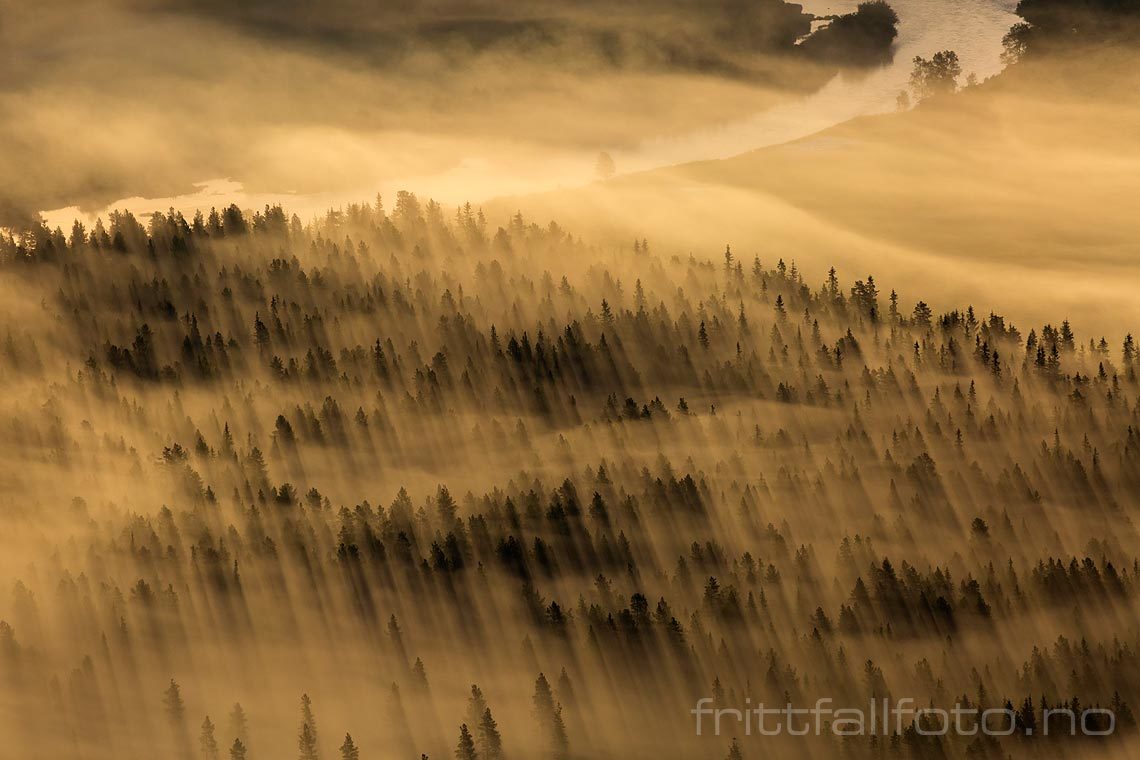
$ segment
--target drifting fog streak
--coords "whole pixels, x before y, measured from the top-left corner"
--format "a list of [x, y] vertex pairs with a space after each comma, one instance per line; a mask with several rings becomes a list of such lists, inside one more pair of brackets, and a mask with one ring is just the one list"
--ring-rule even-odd
[[[535, 187], [534, 164], [553, 162], [553, 168], [576, 181], [590, 171], [597, 152], [753, 112], [824, 85], [839, 66], [796, 54], [793, 41], [810, 28], [810, 16], [778, 0], [719, 0], [715, 7], [681, 0], [653, 4], [439, 3], [369, 3], [344, 0], [322, 4], [319, 11], [300, 3], [217, 3], [188, 0], [62, 0], [43, 9], [8, 0], [0, 8], [7, 66], [0, 76], [0, 167], [10, 179], [1, 195], [3, 222], [17, 225], [39, 211], [74, 206], [91, 212], [128, 196], [158, 198], [189, 193], [194, 183], [227, 176], [243, 183], [248, 193], [347, 194], [417, 177], [447, 176], [468, 160], [489, 162], [528, 187]], [[889, 57], [889, 41], [877, 41], [870, 52]]]
[[[296, 176], [273, 183], [239, 172], [236, 163], [214, 165], [249, 186], [242, 188], [227, 182], [223, 199], [213, 200], [207, 192], [167, 197], [105, 199], [137, 213], [173, 206], [189, 214], [194, 208], [225, 201], [256, 209], [267, 203], [284, 203], [305, 218], [345, 204], [378, 190], [388, 193], [412, 186], [442, 201], [456, 203], [507, 194], [514, 195], [588, 183], [594, 179], [594, 158], [603, 148], [616, 155], [621, 173], [687, 161], [721, 157], [801, 137], [857, 116], [892, 110], [898, 92], [906, 87], [913, 57], [948, 48], [957, 50], [970, 71], [984, 78], [1000, 71], [1001, 38], [1015, 20], [1012, 0], [977, 0], [950, 8], [923, 2], [897, 2], [900, 36], [887, 65], [854, 69], [818, 80], [821, 91], [805, 96], [793, 91], [817, 79], [816, 74], [789, 69], [775, 82], [727, 83], [719, 77], [695, 77], [683, 72], [634, 77], [629, 83], [608, 68], [581, 82], [588, 90], [575, 89], [558, 100], [572, 100], [573, 112], [564, 115], [565, 102], [543, 100], [513, 73], [507, 92], [523, 107], [493, 133], [442, 134], [425, 141], [423, 123], [439, 130], [439, 113], [428, 115], [407, 109], [410, 104], [386, 102], [384, 122], [393, 126], [415, 124], [425, 144], [412, 142], [398, 152], [391, 150], [414, 136], [383, 129], [376, 133], [345, 131], [346, 123], [322, 131], [296, 130], [288, 144], [277, 144], [258, 161], [296, 164], [298, 156], [324, 169], [321, 191]], [[478, 82], [483, 101], [465, 103], [463, 121], [473, 126], [478, 112], [497, 110], [493, 79]], [[101, 210], [101, 203], [93, 208], [72, 206], [47, 211], [49, 224], [67, 224], [80, 213]], [[857, 3], [805, 3], [805, 11], [823, 16], [854, 12]], [[537, 143], [531, 135], [511, 135], [509, 131], [535, 122], [541, 112], [553, 117], [536, 127]], [[649, 93], [673, 93], [672, 102], [685, 103], [681, 113]], [[437, 157], [435, 163], [408, 164], [409, 152]], [[593, 136], [575, 135], [596, 121], [610, 126], [595, 125]], [[306, 99], [305, 92], [282, 93], [293, 101]], [[289, 133], [278, 128], [266, 131], [285, 139]], [[549, 73], [540, 86], [548, 90], [554, 81]], [[639, 116], [652, 117], [652, 125], [639, 123]], [[329, 146], [313, 156], [314, 146], [325, 143]], [[196, 183], [210, 179], [202, 175], [189, 177]], [[793, 92], [776, 93], [771, 84]], [[627, 133], [612, 131], [619, 122]]]

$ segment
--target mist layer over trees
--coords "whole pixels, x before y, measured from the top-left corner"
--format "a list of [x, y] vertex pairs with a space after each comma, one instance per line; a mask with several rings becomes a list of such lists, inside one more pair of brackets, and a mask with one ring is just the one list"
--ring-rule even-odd
[[[941, 290], [895, 289], [898, 271], [840, 271], [776, 235], [737, 247], [709, 223], [710, 200], [691, 193], [684, 225], [703, 242], [689, 249], [649, 224], [619, 245], [589, 238], [558, 222], [440, 204], [403, 191], [330, 212], [307, 223], [280, 206], [112, 214], [92, 224], [53, 230], [25, 214], [0, 240], [0, 755], [34, 759], [502, 758], [1131, 758], [1140, 754], [1140, 586], [1140, 357], [1129, 323], [1095, 331], [1060, 312], [1035, 325], [1010, 317], [1002, 303], [949, 303]], [[593, 4], [549, 12], [487, 4], [461, 18], [410, 3], [352, 29], [359, 3], [336, 2], [316, 19], [300, 4], [186, 2], [115, 6], [110, 16], [141, 13], [156, 26], [204, 17], [230, 33], [321, 49], [338, 41], [370, 66], [390, 65], [353, 47], [393, 25], [441, 55], [582, 49], [651, 50], [636, 66], [662, 63], [644, 36], [600, 34]], [[1083, 57], [1071, 83], [1102, 61], [1126, 60], [1134, 3], [1024, 1], [1005, 50], [1022, 77]], [[859, 37], [890, 46], [895, 21], [889, 7], [871, 2], [801, 41], [803, 14], [784, 3], [721, 3], [712, 36], [734, 60], [767, 45], [834, 65]], [[863, 709], [882, 701], [920, 708], [1000, 712], [997, 725], [942, 731], [925, 715], [843, 734], [788, 718], [778, 736], [712, 713], [753, 707]], [[951, 50], [916, 60], [915, 109], [890, 124], [932, 124], [961, 99], [960, 60]], [[17, 176], [38, 193], [68, 192], [27, 149], [19, 159], [43, 173]], [[693, 6], [663, 3], [654, 28], [683, 28]], [[777, 15], [758, 30], [733, 13]], [[700, 58], [669, 60], [667, 66], [705, 68]]]
[[[93, 226], [3, 239], [5, 289], [3, 567], [11, 581], [0, 602], [5, 737], [22, 757], [420, 757], [757, 757], [772, 750], [817, 757], [1051, 757], [1134, 747], [1132, 708], [1139, 698], [1135, 512], [1140, 481], [1140, 386], [1135, 342], [1082, 334], [1060, 314], [1052, 324], [1015, 326], [988, 305], [936, 312], [918, 294], [887, 292], [868, 273], [843, 282], [834, 271], [808, 276], [776, 251], [671, 251], [648, 236], [618, 248], [595, 247], [557, 226], [514, 217], [497, 226], [471, 206], [449, 210], [402, 192], [388, 208], [379, 198], [305, 225], [280, 208], [155, 214], [144, 224], [123, 212]], [[746, 737], [739, 728], [696, 736], [691, 711], [701, 697], [731, 709], [751, 703], [864, 705], [881, 697], [1016, 711], [1016, 735], [926, 737], [909, 721], [894, 736]], [[1117, 731], [1109, 738], [1040, 735], [1044, 708], [1113, 708]]]
[[[813, 16], [783, 0], [693, 0], [582, 2], [325, 0], [319, 4], [260, 0], [56, 0], [47, 8], [18, 0], [0, 0], [0, 170], [7, 179], [0, 188], [0, 225], [28, 229], [41, 212], [72, 206], [91, 213], [128, 197], [166, 197], [192, 192], [197, 183], [233, 177], [253, 193], [328, 193], [355, 201], [358, 188], [398, 186], [406, 179], [432, 176], [471, 160], [516, 168], [547, 161], [565, 176], [578, 159], [588, 180], [588, 156], [672, 134], [676, 135], [756, 112], [819, 89], [841, 69], [860, 70], [889, 58], [895, 23], [861, 23], [874, 14], [850, 13], [862, 22], [833, 24], [820, 48], [795, 44], [812, 33]], [[503, 192], [475, 186], [466, 194]]]

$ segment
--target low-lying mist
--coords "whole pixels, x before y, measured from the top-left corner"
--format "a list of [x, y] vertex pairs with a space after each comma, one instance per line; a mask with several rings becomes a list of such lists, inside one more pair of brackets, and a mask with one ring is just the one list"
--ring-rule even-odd
[[[642, 4], [448, 3], [219, 3], [184, 0], [63, 0], [45, 8], [8, 0], [0, 8], [2, 42], [8, 63], [0, 77], [0, 169], [8, 179], [2, 193], [3, 224], [26, 228], [41, 211], [71, 206], [88, 213], [127, 197], [165, 197], [192, 192], [195, 183], [223, 177], [240, 181], [248, 193], [368, 195], [376, 186], [454, 171], [478, 161], [503, 165], [505, 174], [538, 181], [529, 165], [549, 165], [542, 187], [591, 179], [597, 153], [759, 111], [822, 86], [843, 65], [867, 66], [889, 58], [896, 27], [889, 12], [864, 12], [816, 52], [798, 48], [794, 41], [811, 32], [811, 16], [782, 1]], [[476, 187], [459, 188], [471, 197]]]
[[[1138, 757], [1140, 690], [1140, 409], [1135, 206], [1140, 109], [1132, 3], [1023, 0], [997, 77], [975, 82], [952, 50], [920, 58], [898, 113], [852, 121], [808, 138], [731, 158], [605, 179], [577, 189], [447, 205], [409, 191], [375, 193], [376, 180], [454, 172], [454, 192], [485, 198], [470, 163], [493, 155], [540, 174], [592, 172], [598, 151], [724, 119], [812, 91], [862, 51], [871, 66], [891, 42], [858, 43], [887, 9], [874, 3], [802, 42], [812, 19], [788, 3], [362, 3], [64, 0], [48, 9], [0, 0], [0, 172], [0, 756], [26, 758], [599, 760], [779, 757], [936, 760]], [[177, 195], [212, 177], [202, 205], [38, 219], [40, 210]], [[330, 201], [320, 214], [277, 202], [293, 193]], [[241, 182], [256, 208], [229, 202]]]
[[[4, 240], [3, 441], [2, 569], [13, 583], [0, 598], [4, 741], [23, 757], [281, 756], [404, 757], [748, 757], [778, 751], [804, 757], [1094, 756], [1135, 751], [1134, 714], [1140, 680], [1136, 602], [1137, 356], [1133, 338], [1107, 341], [1077, 322], [1024, 323], [966, 303], [934, 311], [921, 291], [894, 293], [870, 276], [807, 279], [794, 260], [710, 244], [692, 252], [652, 238], [596, 247], [555, 223], [491, 217], [471, 206], [449, 211], [407, 193], [338, 211], [308, 226], [276, 206], [250, 216], [233, 207], [201, 215], [156, 214], [143, 225], [128, 213], [60, 235]], [[882, 697], [941, 708], [1006, 710], [1017, 737], [923, 734], [913, 716], [880, 733], [754, 736], [737, 726], [696, 731], [694, 708], [737, 710], [749, 704], [860, 707]], [[1111, 709], [1113, 736], [1069, 735], [1062, 716], [1041, 736], [1053, 708], [1084, 716], [1089, 731], [1104, 732]]]
[[498, 212], [556, 217], [596, 239], [624, 240], [652, 229], [683, 249], [706, 245], [710, 229], [737, 242], [743, 251], [793, 258], [818, 276], [830, 263], [855, 272], [887, 269], [894, 282], [928, 291], [942, 307], [967, 299], [1002, 305], [1023, 319], [1046, 320], [1061, 314], [1118, 338], [1140, 322], [1138, 257], [1140, 232], [1133, 200], [1140, 192], [1137, 158], [1140, 154], [1140, 110], [1137, 48], [1126, 39], [1087, 47], [1065, 48], [1026, 58], [993, 79], [966, 87], [954, 95], [933, 96], [910, 112], [855, 120], [804, 139], [723, 160], [693, 163], [622, 177], [581, 189], [507, 198], [487, 205]]

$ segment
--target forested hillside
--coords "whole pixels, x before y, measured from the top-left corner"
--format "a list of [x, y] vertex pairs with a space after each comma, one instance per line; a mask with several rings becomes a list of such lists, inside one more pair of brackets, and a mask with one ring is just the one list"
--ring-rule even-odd
[[[889, 272], [800, 271], [791, 247], [737, 249], [710, 228], [699, 250], [675, 249], [646, 229], [625, 247], [599, 247], [554, 223], [488, 219], [476, 208], [445, 209], [404, 193], [303, 223], [282, 208], [113, 216], [89, 229], [39, 231], [0, 241], [3, 320], [0, 499], [0, 727], [22, 758], [435, 758], [1086, 757], [1137, 754], [1133, 709], [1140, 699], [1140, 558], [1134, 518], [1140, 508], [1140, 359], [1126, 323], [1102, 339], [1057, 313], [1050, 324], [1012, 324], [997, 303], [944, 303], [940, 291], [894, 293]], [[750, 703], [862, 705], [882, 698], [1016, 712], [1012, 736], [924, 736], [911, 717], [881, 736], [748, 736], [740, 724], [694, 730], [697, 700], [730, 709]], [[1072, 736], [1067, 723], [1044, 727], [1047, 708], [1113, 710], [1112, 736]]]
[[[1099, 334], [1131, 329], [1140, 319], [1136, 285], [1140, 280], [1140, 227], [1134, 199], [1140, 195], [1140, 24], [1102, 20], [1124, 39], [1090, 40], [1074, 33], [1058, 40], [1039, 27], [1017, 26], [1008, 40], [1011, 65], [998, 76], [971, 84], [969, 60], [946, 90], [927, 98], [910, 110], [856, 119], [795, 141], [720, 160], [703, 161], [621, 176], [596, 186], [514, 198], [487, 208], [490, 213], [551, 217], [591, 238], [615, 235], [628, 238], [647, 226], [658, 238], [686, 248], [706, 247], [709, 229], [745, 250], [766, 247], [817, 265], [832, 265], [852, 275], [872, 270], [916, 290], [911, 296], [991, 303], [1043, 323], [1067, 316]], [[1038, 0], [1024, 4], [1031, 19], [1057, 5], [1077, 10], [1084, 3]], [[1140, 3], [1105, 0], [1103, 4], [1140, 9]]]

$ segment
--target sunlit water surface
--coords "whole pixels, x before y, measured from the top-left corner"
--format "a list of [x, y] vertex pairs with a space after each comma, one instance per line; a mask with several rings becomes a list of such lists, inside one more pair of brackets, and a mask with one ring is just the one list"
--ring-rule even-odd
[[[1001, 71], [1001, 39], [1018, 18], [1013, 12], [1017, 0], [891, 0], [901, 20], [892, 63], [860, 75], [839, 75], [816, 93], [737, 122], [690, 134], [678, 139], [653, 141], [620, 156], [625, 170], [653, 168], [693, 160], [722, 158], [809, 135], [857, 116], [887, 112], [896, 109], [899, 92], [907, 88], [915, 56], [928, 57], [941, 50], [957, 51], [965, 75], [975, 74], [980, 81]], [[804, 9], [819, 16], [850, 12], [859, 4], [855, 1], [804, 0]]]

